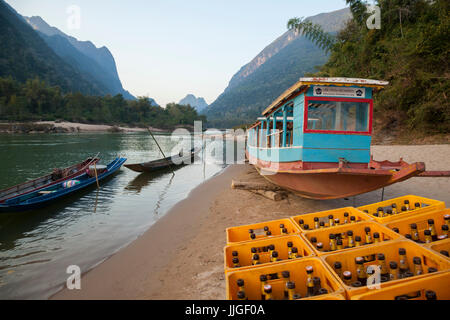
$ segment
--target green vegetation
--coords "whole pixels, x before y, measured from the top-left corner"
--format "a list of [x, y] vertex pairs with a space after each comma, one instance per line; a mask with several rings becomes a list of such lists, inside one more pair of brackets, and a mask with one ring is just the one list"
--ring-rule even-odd
[[165, 109], [154, 105], [149, 98], [141, 97], [137, 100], [125, 100], [122, 95], [110, 96], [89, 96], [78, 93], [63, 94], [59, 87], [50, 87], [38, 79], [29, 80], [24, 83], [19, 82], [10, 78], [0, 78], [0, 120], [13, 121], [63, 120], [73, 122], [110, 124], [138, 126], [150, 126], [165, 129], [170, 129], [180, 125], [192, 125], [195, 120], [206, 121], [206, 117], [198, 115], [195, 109], [191, 107], [172, 103], [167, 105]]
[[[449, 0], [377, 0], [376, 4], [381, 8], [381, 29], [368, 30], [366, 23], [368, 16], [365, 7], [366, 2], [358, 0], [347, 0], [353, 15], [352, 19], [330, 44], [331, 52], [329, 60], [315, 75], [320, 76], [381, 79], [389, 81], [390, 85], [376, 97], [375, 110], [376, 126], [378, 130], [388, 132], [397, 130], [404, 131], [412, 130], [426, 134], [443, 134], [450, 133], [450, 106], [447, 94], [450, 90], [449, 74], [450, 4]], [[302, 32], [309, 33], [310, 38], [320, 44], [324, 38], [317, 30], [303, 24], [299, 21], [293, 21], [290, 26], [299, 28]]]

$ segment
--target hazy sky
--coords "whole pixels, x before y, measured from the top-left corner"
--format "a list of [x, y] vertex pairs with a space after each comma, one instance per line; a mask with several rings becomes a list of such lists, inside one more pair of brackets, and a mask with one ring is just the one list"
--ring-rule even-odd
[[[208, 0], [25, 0], [6, 0], [23, 16], [41, 16], [47, 23], [80, 40], [90, 40], [98, 47], [107, 46], [114, 56], [123, 86], [134, 95], [148, 95], [164, 106], [167, 102], [177, 102], [189, 93], [204, 97], [209, 105], [223, 92], [232, 76], [245, 64], [252, 60], [261, 50], [286, 31], [286, 25], [289, 18], [307, 16], [337, 10], [345, 7], [345, 0]], [[66, 10], [73, 5], [79, 6], [81, 14], [80, 29], [73, 29], [68, 27], [69, 15]]]

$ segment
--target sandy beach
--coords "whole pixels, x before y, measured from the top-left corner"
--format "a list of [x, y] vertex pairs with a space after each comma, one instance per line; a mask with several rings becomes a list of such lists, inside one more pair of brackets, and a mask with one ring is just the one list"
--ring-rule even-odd
[[[355, 205], [356, 206], [381, 201], [381, 189], [355, 198], [324, 201], [307, 200], [289, 193], [288, 198], [278, 202], [273, 201], [243, 190], [234, 190], [230, 188], [231, 180], [252, 181], [266, 181], [249, 165], [233, 165], [228, 167], [220, 174], [210, 179], [192, 191], [187, 198], [176, 205], [162, 218], [139, 238], [82, 276], [81, 290], [61, 290], [50, 299], [225, 299], [225, 285], [223, 249], [226, 244], [225, 228], [229, 227], [283, 218], [295, 215]], [[430, 145], [426, 146], [372, 146], [375, 159], [397, 161], [402, 157], [406, 162], [424, 161], [428, 170], [450, 170], [450, 145]], [[450, 178], [413, 178], [404, 182], [396, 184], [385, 189], [385, 199], [412, 194], [440, 200], [450, 203]]]

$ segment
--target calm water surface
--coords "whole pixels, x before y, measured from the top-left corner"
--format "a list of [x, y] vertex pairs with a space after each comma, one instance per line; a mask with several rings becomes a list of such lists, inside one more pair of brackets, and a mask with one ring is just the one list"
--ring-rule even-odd
[[[77, 194], [47, 208], [23, 213], [0, 214], [0, 299], [23, 298], [27, 299], [46, 298], [63, 286], [68, 276], [65, 269], [70, 265], [78, 265], [85, 272], [134, 240], [151, 226], [176, 203], [185, 198], [192, 189], [207, 179], [220, 172], [225, 166], [220, 160], [220, 153], [215, 157], [214, 154], [207, 156], [206, 165], [194, 164], [178, 168], [173, 176], [169, 170], [153, 174], [138, 174], [124, 167], [111, 179], [104, 183], [98, 191], [95, 187]], [[127, 163], [141, 162], [161, 158], [156, 144], [147, 133], [105, 134], [0, 135], [1, 162], [0, 171], [0, 189], [49, 173], [54, 168], [62, 168], [83, 160], [100, 152], [101, 163], [106, 164], [119, 155], [128, 158]], [[173, 141], [169, 135], [157, 135], [158, 141], [167, 156], [180, 141]]]

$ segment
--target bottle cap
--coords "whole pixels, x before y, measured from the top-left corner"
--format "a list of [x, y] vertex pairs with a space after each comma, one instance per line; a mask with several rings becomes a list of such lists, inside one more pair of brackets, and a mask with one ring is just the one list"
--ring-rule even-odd
[[398, 267], [398, 266], [397, 262], [393, 261], [392, 260], [389, 264], [391, 269], [397, 269]]
[[428, 290], [425, 293], [426, 299], [429, 300], [436, 300], [436, 293], [434, 291]]
[[238, 258], [234, 258], [233, 257], [232, 262], [236, 264], [239, 263], [239, 259]]
[[382, 253], [378, 253], [377, 256], [378, 260], [385, 260], [385, 255]]
[[311, 241], [312, 243], [316, 243], [317, 242], [317, 238], [315, 237], [311, 237]]
[[253, 256], [253, 260], [259, 260], [260, 259], [259, 254], [254, 254]]
[[340, 219], [339, 218], [335, 218], [334, 221], [337, 225], [338, 224], [340, 223]]
[[322, 220], [319, 224], [320, 226], [324, 226], [325, 224]]
[[445, 256], [449, 257], [449, 252], [445, 250], [441, 250], [440, 253]]
[[415, 223], [413, 223], [410, 225], [411, 229], [417, 229], [417, 224]]
[[416, 209], [417, 207], [421, 207], [421, 204], [417, 202], [415, 204]]
[[328, 217], [329, 219], [333, 219], [334, 218], [333, 215], [330, 214]]
[[319, 218], [318, 217], [314, 217], [314, 222], [318, 222], [319, 220]]
[[336, 244], [339, 245], [343, 245], [343, 243], [342, 239], [338, 238], [340, 239], [337, 239]]
[[238, 279], [237, 282], [237, 286], [241, 287], [244, 286], [244, 280], [242, 279]]
[[329, 234], [329, 239], [335, 239], [335, 237], [336, 239], [335, 234]]
[[287, 289], [295, 289], [295, 283], [291, 281], [287, 282], [286, 285]]
[[319, 295], [328, 294], [328, 290], [324, 288], [320, 288], [322, 289], [319, 289], [318, 294]]
[[371, 231], [370, 227], [365, 227], [365, 232], [368, 233]]
[[323, 243], [319, 242], [318, 242], [316, 246], [318, 249], [322, 249], [323, 247]]
[[268, 231], [269, 230], [268, 226], [264, 226], [264, 231]]
[[271, 231], [267, 231], [266, 234], [268, 236], [272, 235]]
[[278, 256], [278, 252], [277, 251], [273, 251], [272, 253], [272, 257], [277, 258]]
[[405, 237], [408, 239], [412, 240], [412, 236], [409, 234], [405, 234]]
[[433, 225], [434, 225], [434, 220], [432, 219], [428, 219], [427, 223], [428, 221], [428, 224]]
[[380, 206], [377, 210], [379, 213], [379, 211], [383, 211], [384, 213], [384, 209], [381, 207]]
[[397, 206], [394, 202], [391, 206], [392, 208], [396, 208]]
[[431, 235], [431, 231], [429, 229], [425, 229], [427, 230], [424, 230], [424, 234], [427, 236], [430, 236]]
[[444, 220], [450, 220], [450, 214], [446, 214], [445, 216], [444, 214]]
[[386, 212], [388, 214], [392, 214], [392, 209], [387, 209]]
[[413, 259], [413, 263], [418, 265], [421, 264], [421, 258], [419, 257], [414, 257]]
[[433, 273], [439, 271], [437, 269], [433, 267], [429, 267], [428, 269], [428, 273]]
[[264, 292], [268, 294], [272, 293], [272, 286], [270, 285], [264, 285]]
[[374, 232], [373, 235], [374, 238], [380, 238], [380, 234], [378, 232]]
[[257, 236], [253, 233], [251, 233], [250, 237], [252, 238], [250, 239], [255, 239], [256, 237]]
[[334, 268], [337, 269], [341, 269], [342, 267], [342, 266], [341, 262], [337, 261], [334, 263]]
[[245, 297], [245, 292], [243, 291], [239, 291], [237, 294], [238, 299], [244, 299]]
[[304, 224], [303, 227], [306, 231], [307, 230], [309, 229], [309, 225], [308, 224]]
[[299, 224], [304, 224], [304, 220], [303, 219], [299, 219]]
[[364, 258], [360, 257], [356, 257], [355, 259], [355, 263], [358, 264], [364, 264]]
[[292, 247], [291, 252], [294, 253], [298, 253], [298, 251], [297, 247]]
[[287, 228], [283, 228], [282, 231], [284, 233], [288, 233], [288, 232]]
[[287, 243], [287, 247], [291, 248], [292, 246], [293, 248], [293, 242], [292, 241], [288, 241]]
[[356, 219], [356, 217], [355, 216], [351, 216], [350, 219], [351, 221], [355, 221]]
[[267, 275], [263, 274], [261, 275], [260, 276], [260, 281], [262, 282], [267, 281]]
[[268, 246], [269, 250], [273, 250], [271, 251], [275, 250], [275, 246], [272, 244]]
[[251, 247], [251, 252], [253, 253], [257, 253], [257, 249], [253, 247], [252, 249]]
[[280, 224], [279, 226], [281, 229], [285, 228], [284, 224]]
[[399, 229], [395, 227], [393, 229], [394, 232], [399, 233]]
[[360, 281], [356, 281], [352, 283], [351, 284], [352, 287], [356, 287], [357, 288], [362, 287], [362, 283]]
[[348, 231], [347, 232], [348, 237], [349, 236], [353, 236], [353, 232], [354, 231], [350, 230]]
[[347, 213], [346, 211], [344, 214], [344, 217], [348, 217], [349, 215], [348, 211]]
[[400, 249], [398, 251], [400, 255], [405, 255], [406, 253], [406, 249], [402, 248], [398, 248]]
[[405, 204], [409, 204], [410, 203], [409, 200], [405, 200], [404, 203]]
[[309, 274], [313, 272], [314, 270], [312, 266], [306, 266], [306, 268], [305, 268], [307, 273]]
[[249, 229], [248, 231], [250, 234], [254, 233], [254, 230], [253, 229]]
[[236, 251], [232, 251], [232, 255], [233, 257], [237, 257], [238, 256], [238, 252]]
[[290, 272], [288, 271], [283, 271], [282, 273], [282, 277], [285, 278], [289, 278], [290, 276]]
[[344, 279], [346, 280], [350, 280], [352, 277], [352, 273], [349, 271], [344, 271], [343, 274]]
[[356, 242], [360, 242], [361, 241], [361, 237], [359, 236], [355, 236], [355, 240]]
[[444, 231], [448, 231], [449, 230], [449, 226], [445, 224], [443, 225], [442, 225], [441, 229]]
[[401, 211], [407, 211], [407, 210], [406, 206], [402, 206], [401, 209]]

